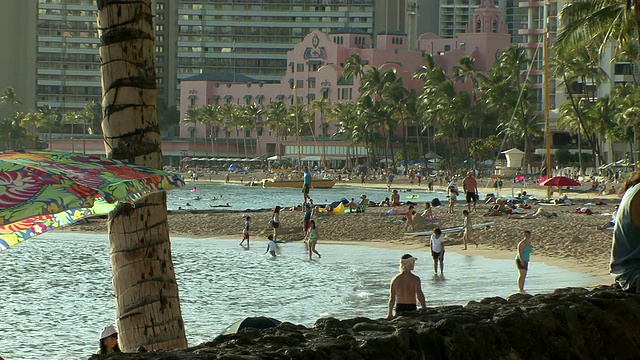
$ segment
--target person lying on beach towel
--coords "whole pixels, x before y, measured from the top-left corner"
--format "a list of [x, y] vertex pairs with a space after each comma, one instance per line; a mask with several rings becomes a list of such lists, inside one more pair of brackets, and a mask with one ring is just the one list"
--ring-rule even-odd
[[513, 213], [508, 215], [509, 220], [510, 219], [535, 219], [543, 217], [548, 218], [546, 219], [556, 218], [558, 217], [557, 213], [545, 211], [543, 208], [539, 208], [536, 212], [525, 214], [521, 214]]
[[613, 230], [614, 228], [617, 216], [619, 205], [616, 205], [614, 210], [611, 214], [611, 220], [606, 223], [602, 225], [596, 226], [597, 230]]
[[593, 214], [593, 211], [588, 208], [584, 207], [580, 208], [578, 208], [571, 212], [578, 214], [585, 214], [589, 215]]
[[387, 215], [404, 215], [405, 211], [405, 209], [401, 208], [392, 208], [380, 214]]

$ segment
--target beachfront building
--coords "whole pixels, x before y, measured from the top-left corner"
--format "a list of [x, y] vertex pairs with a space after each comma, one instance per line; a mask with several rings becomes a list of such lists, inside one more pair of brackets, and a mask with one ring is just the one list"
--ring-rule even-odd
[[[315, 108], [314, 100], [325, 100], [329, 107], [340, 102], [352, 102], [359, 98], [359, 82], [351, 77], [343, 77], [344, 64], [352, 54], [358, 54], [365, 65], [364, 72], [373, 66], [381, 71], [393, 68], [407, 90], [420, 93], [422, 83], [412, 75], [423, 64], [422, 53], [429, 53], [435, 56], [436, 64], [450, 73], [462, 56], [473, 56], [478, 71], [486, 71], [492, 66], [496, 56], [510, 44], [510, 37], [502, 20], [500, 10], [489, 1], [484, 1], [475, 11], [469, 31], [455, 38], [441, 38], [433, 34], [423, 34], [418, 37], [415, 50], [409, 49], [407, 33], [388, 31], [377, 34], [374, 47], [371, 35], [357, 29], [345, 28], [327, 33], [317, 30], [310, 33], [288, 53], [286, 71], [279, 83], [273, 84], [239, 74], [217, 73], [204, 73], [183, 79], [181, 83], [180, 107], [181, 119], [188, 118], [189, 110], [207, 105], [218, 105], [222, 109], [241, 106], [252, 106], [255, 115], [244, 123], [223, 110], [220, 125], [204, 124], [196, 122], [182, 122], [179, 138], [191, 140], [183, 143], [186, 154], [197, 156], [236, 157], [257, 157], [274, 154], [304, 161], [335, 161], [334, 167], [348, 156], [346, 143], [332, 136], [336, 131], [336, 121], [327, 117], [320, 111], [315, 111], [312, 117], [313, 121], [298, 124], [296, 129], [311, 124], [314, 136], [298, 138], [276, 136], [276, 125], [264, 126], [266, 122], [275, 123], [266, 117], [265, 112], [270, 103], [281, 101], [284, 107], [301, 106], [307, 111]], [[364, 145], [355, 147], [356, 157], [367, 157]], [[398, 138], [394, 146], [402, 146]]]
[[[153, 0], [155, 29], [157, 82], [159, 103], [164, 107], [177, 105], [179, 94], [179, 79], [203, 72], [218, 72], [241, 73], [266, 82], [277, 82], [285, 72], [287, 53], [311, 31], [317, 29], [327, 32], [346, 26], [372, 34], [374, 21], [373, 0], [353, 0], [337, 2], [289, 0], [266, 1], [188, 0]], [[64, 112], [83, 109], [89, 101], [100, 102], [99, 41], [95, 16], [97, 10], [95, 0], [2, 0], [3, 11], [0, 15], [0, 42], [4, 54], [11, 54], [0, 59], [0, 90], [12, 85], [23, 104], [21, 111], [33, 111], [47, 105]]]

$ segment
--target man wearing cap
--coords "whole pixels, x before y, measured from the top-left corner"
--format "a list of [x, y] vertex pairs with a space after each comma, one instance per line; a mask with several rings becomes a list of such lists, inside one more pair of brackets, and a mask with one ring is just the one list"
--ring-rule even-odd
[[468, 206], [468, 211], [471, 211], [471, 202], [473, 202], [473, 209], [475, 212], [476, 208], [477, 197], [478, 195], [477, 182], [473, 175], [473, 171], [468, 171], [467, 175], [463, 181], [463, 189], [466, 195], [466, 199]]
[[416, 258], [409, 254], [405, 254], [401, 257], [400, 264], [400, 273], [391, 280], [387, 319], [392, 319], [394, 306], [396, 315], [404, 312], [417, 310], [416, 299], [419, 301], [422, 309], [426, 308], [425, 296], [421, 288], [421, 283], [420, 278], [412, 273], [415, 264]]

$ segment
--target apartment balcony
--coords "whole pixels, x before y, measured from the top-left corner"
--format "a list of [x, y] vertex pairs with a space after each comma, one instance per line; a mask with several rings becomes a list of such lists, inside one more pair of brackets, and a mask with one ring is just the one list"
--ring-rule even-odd
[[537, 28], [531, 29], [525, 28], [527, 29], [518, 29], [518, 34], [521, 35], [541, 35], [545, 33], [545, 29], [543, 28]]
[[518, 7], [523, 8], [542, 7], [546, 6], [544, 1], [532, 1], [530, 2], [520, 2], [518, 3]]
[[538, 47], [538, 46], [542, 46], [542, 43], [540, 42], [530, 42], [528, 43], [520, 43], [519, 46], [521, 48], [530, 49], [534, 49]]

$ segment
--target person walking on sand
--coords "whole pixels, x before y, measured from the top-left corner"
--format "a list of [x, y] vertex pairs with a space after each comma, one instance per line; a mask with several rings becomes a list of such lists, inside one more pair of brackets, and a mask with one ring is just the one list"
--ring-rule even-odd
[[247, 242], [246, 249], [249, 249], [250, 245], [249, 243], [250, 237], [249, 231], [250, 227], [250, 222], [251, 218], [249, 215], [245, 214], [243, 216], [245, 219], [244, 225], [242, 233], [243, 234], [243, 238], [239, 245], [242, 246], [245, 241]]
[[463, 189], [466, 195], [466, 201], [468, 205], [468, 210], [471, 211], [471, 202], [473, 202], [473, 210], [476, 211], [476, 204], [478, 195], [477, 182], [473, 175], [473, 171], [468, 171], [466, 176], [463, 180]]
[[406, 233], [409, 227], [414, 231], [414, 227], [413, 218], [415, 214], [414, 207], [413, 205], [410, 205], [408, 209], [406, 210], [404, 214], [406, 218], [406, 222], [405, 225], [404, 230]]
[[466, 208], [463, 212], [464, 219], [463, 222], [463, 236], [464, 246], [463, 250], [467, 250], [467, 243], [471, 243], [475, 244], [476, 249], [478, 247], [478, 243], [473, 240], [472, 237], [473, 230], [473, 226], [471, 218], [470, 213]]
[[303, 196], [303, 203], [305, 203], [310, 199], [309, 194], [311, 183], [311, 173], [309, 170], [308, 166], [306, 166], [302, 169], [304, 170], [303, 179], [303, 186], [302, 190]]
[[443, 276], [445, 246], [444, 243], [444, 236], [440, 228], [435, 228], [430, 238], [430, 242], [431, 254], [433, 259], [434, 267], [434, 275], [438, 275], [438, 262], [440, 265], [440, 272]]
[[417, 310], [416, 299], [420, 304], [422, 309], [426, 309], [426, 303], [424, 294], [421, 287], [421, 281], [419, 277], [412, 273], [417, 259], [409, 254], [405, 254], [401, 257], [400, 264], [400, 273], [391, 280], [390, 287], [390, 293], [388, 303], [387, 319], [392, 319], [394, 307], [397, 316], [403, 312], [413, 311]]
[[274, 240], [277, 239], [277, 234], [280, 223], [279, 218], [281, 208], [278, 204], [278, 206], [275, 206], [275, 207], [272, 214], [272, 219], [270, 220], [270, 224], [273, 229], [273, 236]]
[[313, 220], [310, 221], [310, 226], [307, 232], [305, 241], [307, 242], [308, 246], [309, 260], [312, 260], [312, 254], [314, 253], [319, 257], [317, 258], [321, 258], [321, 256], [316, 250], [316, 248], [318, 237], [315, 221]]
[[527, 275], [528, 269], [528, 264], [530, 260], [530, 255], [532, 251], [531, 243], [532, 237], [532, 232], [526, 229], [523, 233], [523, 240], [520, 241], [517, 246], [517, 253], [515, 259], [516, 266], [518, 270], [519, 274], [517, 282], [520, 293], [525, 293], [524, 289], [525, 281]]

